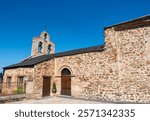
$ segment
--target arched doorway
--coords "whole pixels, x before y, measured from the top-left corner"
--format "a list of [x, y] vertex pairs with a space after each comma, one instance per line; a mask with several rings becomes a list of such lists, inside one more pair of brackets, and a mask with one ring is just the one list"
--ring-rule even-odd
[[65, 68], [61, 71], [61, 95], [67, 95], [71, 96], [71, 71], [70, 73], [69, 69]]

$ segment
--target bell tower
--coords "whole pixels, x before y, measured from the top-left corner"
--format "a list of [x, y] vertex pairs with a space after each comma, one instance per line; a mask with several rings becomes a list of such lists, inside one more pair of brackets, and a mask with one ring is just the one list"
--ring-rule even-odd
[[45, 31], [43, 31], [40, 36], [33, 37], [32, 43], [32, 47], [31, 56], [33, 57], [43, 55], [48, 55], [56, 53], [55, 52], [55, 47], [54, 43], [50, 40], [50, 35]]

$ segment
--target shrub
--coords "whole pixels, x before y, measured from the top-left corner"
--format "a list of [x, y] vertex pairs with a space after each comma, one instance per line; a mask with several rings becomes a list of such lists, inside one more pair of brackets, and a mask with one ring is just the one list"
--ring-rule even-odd
[[54, 81], [52, 89], [52, 93], [56, 93], [57, 91], [55, 82]]
[[14, 91], [14, 94], [23, 94], [24, 92], [23, 87], [18, 87], [17, 90]]

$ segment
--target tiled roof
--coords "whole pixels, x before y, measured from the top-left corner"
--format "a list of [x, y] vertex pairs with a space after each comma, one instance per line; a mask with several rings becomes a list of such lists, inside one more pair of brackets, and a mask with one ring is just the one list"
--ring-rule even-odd
[[99, 52], [103, 51], [103, 49], [104, 45], [99, 45], [101, 46], [97, 46], [85, 48], [73, 50], [69, 51], [63, 52], [58, 53], [49, 55], [44, 55], [32, 58], [29, 58], [25, 60], [20, 62], [21, 63], [14, 64], [3, 68], [6, 69], [14, 68], [23, 67], [32, 67], [37, 64], [51, 59], [65, 56], [69, 56], [79, 54], [93, 52]]
[[132, 24], [130, 23], [141, 22], [146, 20], [150, 20], [150, 15], [145, 15], [147, 16], [144, 16], [131, 20], [117, 24], [116, 24], [109, 26], [108, 26], [103, 29], [106, 29], [119, 26], [121, 25]]

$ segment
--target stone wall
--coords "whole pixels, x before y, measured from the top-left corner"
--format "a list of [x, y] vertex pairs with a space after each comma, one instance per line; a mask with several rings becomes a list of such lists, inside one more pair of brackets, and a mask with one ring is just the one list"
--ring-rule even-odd
[[[33, 80], [32, 84], [29, 84], [28, 89], [33, 86], [33, 92], [29, 91], [32, 95], [32, 97], [37, 98], [42, 98], [43, 82], [43, 77], [51, 77], [51, 90], [52, 88], [53, 82], [56, 82], [57, 92], [58, 95], [61, 94], [61, 71], [65, 68], [69, 69], [71, 73], [71, 94], [73, 97], [86, 99], [106, 101], [121, 102], [150, 102], [150, 49], [149, 51], [150, 45], [150, 27], [149, 26], [145, 27], [141, 27], [132, 29], [120, 30], [114, 29], [114, 27], [108, 28], [105, 31], [105, 44], [104, 51], [100, 52], [92, 52], [73, 55], [60, 57], [55, 58], [41, 63], [34, 66], [34, 68], [22, 68], [5, 70], [4, 79], [5, 83], [8, 76], [12, 76], [12, 82], [16, 82], [18, 76], [32, 76]], [[4, 87], [3, 93], [11, 91], [12, 90]], [[52, 90], [50, 94], [52, 96]]]
[[115, 100], [117, 99], [116, 95], [118, 94], [118, 74], [117, 57], [116, 50], [113, 48], [109, 49], [105, 48], [105, 51], [101, 52], [97, 52], [87, 53], [70, 56], [63, 57], [57, 58], [55, 60], [55, 72], [57, 87], [60, 92], [61, 88], [61, 79], [60, 74], [61, 76], [61, 70], [64, 68], [69, 68], [72, 74], [71, 81], [71, 93], [73, 97], [79, 98], [97, 100]]
[[[17, 81], [18, 77], [22, 76], [25, 77], [29, 77], [33, 78], [33, 74], [34, 70], [33, 68], [17, 68], [15, 69], [6, 69], [4, 74], [3, 81], [3, 85], [2, 92], [4, 95], [7, 94], [13, 94], [17, 87]], [[6, 85], [6, 83], [7, 77], [11, 77], [12, 79], [11, 78], [12, 85], [11, 83], [11, 88], [7, 88]], [[31, 90], [30, 92], [32, 93]], [[27, 81], [26, 83], [28, 83]]]
[[149, 52], [150, 44], [150, 27], [141, 27], [143, 28], [138, 28], [121, 31], [115, 31], [114, 28], [107, 29], [105, 32], [105, 51], [101, 52], [97, 52], [81, 54], [76, 55], [57, 58], [55, 60], [55, 76], [57, 77], [55, 80], [57, 84], [59, 92], [60, 94], [61, 88], [61, 80], [60, 73], [63, 68], [68, 68], [72, 71], [71, 86], [72, 96], [79, 98], [98, 100], [103, 100], [119, 102], [150, 102], [150, 68], [149, 70], [150, 64], [150, 50]]
[[[54, 59], [47, 61], [36, 65], [34, 68], [34, 80], [33, 84], [34, 82], [33, 91], [33, 97], [36, 98], [40, 98], [42, 97], [43, 83], [43, 79], [44, 75], [46, 78], [46, 76], [51, 77], [51, 87], [53, 82], [54, 82], [54, 76], [55, 64]], [[51, 95], [53, 93], [49, 94]], [[53, 91], [49, 91], [51, 92]], [[52, 87], [51, 88], [52, 90]]]
[[120, 31], [115, 31], [114, 28], [109, 28], [111, 29], [106, 30], [106, 41], [110, 41], [114, 43], [115, 43], [117, 50], [118, 55], [117, 57], [119, 73], [119, 81], [120, 85], [118, 89], [119, 93], [119, 100], [121, 101], [140, 102], [150, 102], [150, 54], [150, 50], [149, 52], [150, 46], [150, 28], [149, 26], [147, 27], [142, 27], [131, 29]]
[[51, 76], [51, 88], [52, 90], [52, 85], [54, 81], [56, 83], [57, 91], [57, 95], [61, 95], [61, 72], [64, 68], [68, 68], [71, 72], [71, 92], [72, 96], [79, 98], [87, 99], [100, 100], [114, 100], [115, 97], [118, 93], [117, 88], [118, 90], [118, 85], [115, 84], [118, 82], [118, 68], [116, 59], [116, 50], [112, 48], [110, 49], [105, 49], [105, 51], [101, 52], [96, 52], [80, 54], [75, 55], [56, 58], [39, 64], [34, 67], [34, 78], [33, 97], [38, 98], [42, 97], [43, 81], [43, 77], [46, 76]]

